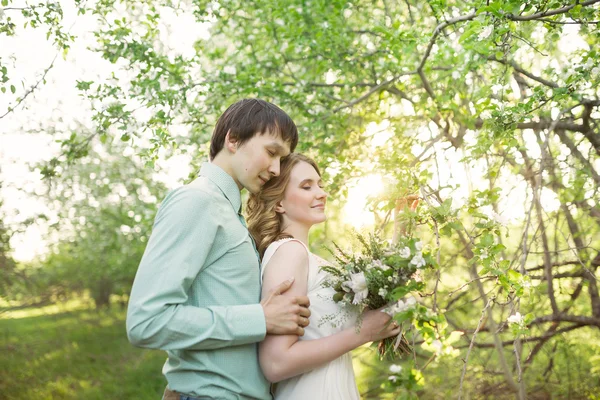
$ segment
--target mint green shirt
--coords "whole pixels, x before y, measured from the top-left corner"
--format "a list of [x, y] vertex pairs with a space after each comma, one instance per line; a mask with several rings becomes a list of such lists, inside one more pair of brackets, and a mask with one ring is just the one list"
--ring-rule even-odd
[[167, 350], [168, 358], [163, 368], [170, 389], [195, 396], [219, 399], [271, 399], [268, 382], [262, 373], [258, 362], [257, 343], [266, 337], [266, 324], [263, 310], [260, 304], [260, 266], [254, 244], [240, 214], [241, 202], [240, 191], [231, 176], [214, 164], [204, 163], [198, 178], [191, 183], [169, 193], [158, 210], [152, 233], [134, 281], [127, 312], [127, 331], [129, 339], [136, 346]]

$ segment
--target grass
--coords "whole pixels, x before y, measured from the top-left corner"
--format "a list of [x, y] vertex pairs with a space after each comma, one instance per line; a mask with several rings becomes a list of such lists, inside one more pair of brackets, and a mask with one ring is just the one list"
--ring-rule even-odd
[[84, 399], [88, 400], [103, 399], [160, 399], [166, 383], [161, 371], [167, 355], [161, 351], [138, 349], [129, 344], [125, 332], [125, 310], [97, 311], [75, 307], [58, 309], [54, 308], [34, 309], [28, 314], [22, 311], [12, 315], [2, 315], [0, 322], [0, 399]]

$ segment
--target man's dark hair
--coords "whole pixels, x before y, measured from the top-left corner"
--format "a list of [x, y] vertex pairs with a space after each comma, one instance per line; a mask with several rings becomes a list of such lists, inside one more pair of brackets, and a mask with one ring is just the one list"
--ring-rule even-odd
[[227, 133], [230, 132], [230, 137], [236, 139], [240, 145], [251, 139], [256, 133], [261, 134], [268, 133], [281, 135], [282, 140], [290, 144], [290, 151], [293, 152], [298, 142], [298, 134], [296, 125], [293, 121], [285, 112], [275, 105], [266, 101], [258, 99], [243, 99], [229, 106], [225, 112], [220, 116], [217, 122], [211, 139], [210, 154], [210, 160], [213, 160], [216, 155], [222, 150]]

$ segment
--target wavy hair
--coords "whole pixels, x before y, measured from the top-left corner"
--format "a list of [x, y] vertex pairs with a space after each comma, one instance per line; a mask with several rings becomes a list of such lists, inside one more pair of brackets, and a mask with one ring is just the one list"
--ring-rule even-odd
[[291, 238], [292, 236], [283, 232], [283, 219], [282, 214], [275, 212], [277, 205], [284, 197], [285, 190], [290, 180], [291, 172], [294, 166], [301, 162], [305, 162], [314, 167], [317, 173], [321, 176], [319, 169], [315, 161], [299, 153], [292, 153], [281, 161], [279, 176], [271, 179], [265, 184], [260, 192], [256, 194], [250, 193], [247, 203], [247, 218], [249, 231], [256, 243], [261, 258], [261, 260], [267, 247], [275, 241], [285, 238]]

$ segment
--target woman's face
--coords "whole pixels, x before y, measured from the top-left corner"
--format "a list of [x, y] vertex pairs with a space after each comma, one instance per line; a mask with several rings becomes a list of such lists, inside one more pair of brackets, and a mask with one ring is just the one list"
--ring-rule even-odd
[[309, 227], [326, 220], [325, 209], [327, 194], [322, 187], [323, 186], [321, 178], [313, 166], [303, 161], [299, 161], [292, 169], [290, 175], [290, 179], [284, 193], [284, 197], [276, 211], [283, 213], [287, 223], [298, 223]]

